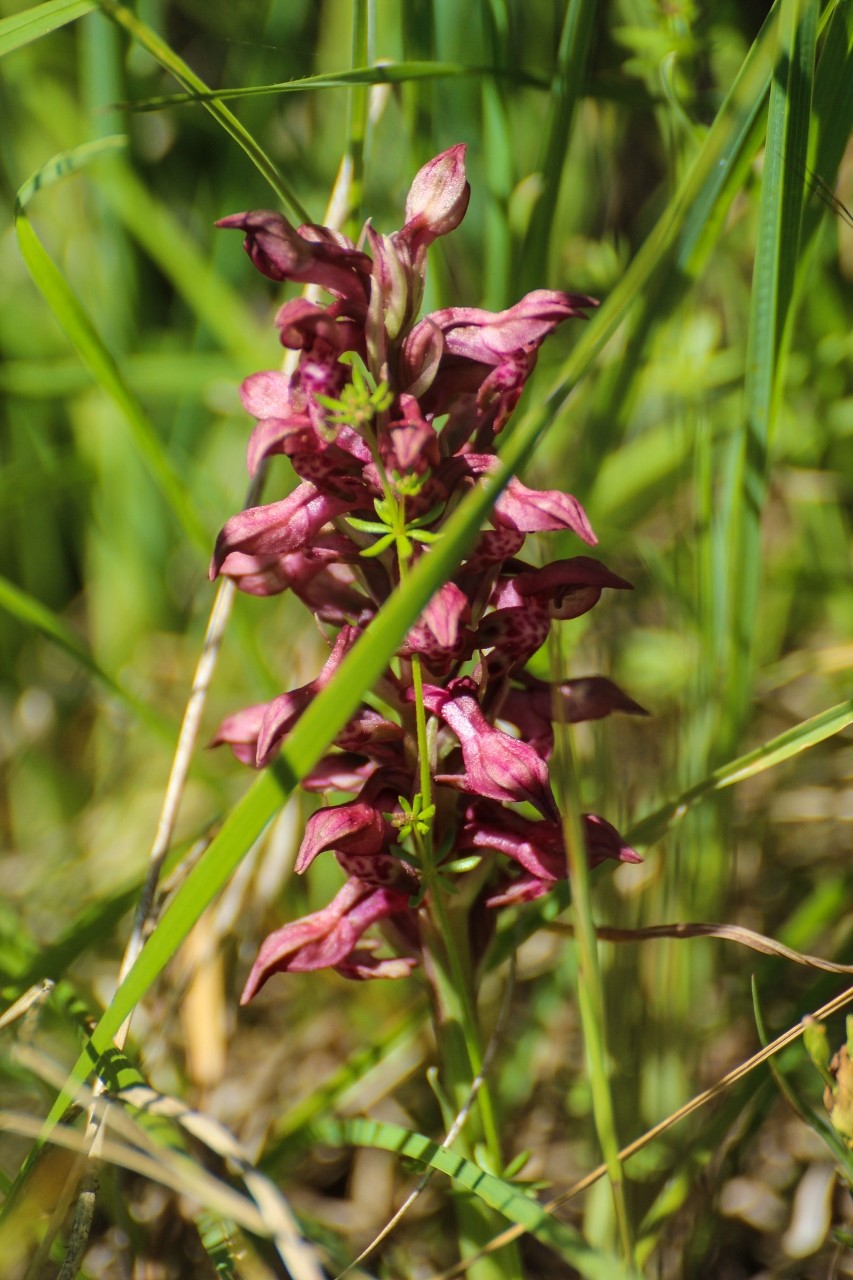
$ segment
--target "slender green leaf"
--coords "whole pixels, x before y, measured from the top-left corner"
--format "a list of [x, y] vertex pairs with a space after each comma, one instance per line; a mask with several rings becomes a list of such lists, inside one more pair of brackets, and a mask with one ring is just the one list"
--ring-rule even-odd
[[305, 91], [426, 81], [437, 79], [481, 78], [493, 75], [527, 87], [544, 88], [546, 83], [542, 78], [522, 70], [495, 66], [471, 66], [448, 62], [414, 61], [400, 63], [386, 62], [373, 66], [358, 67], [348, 71], [330, 72], [267, 84], [157, 96], [127, 104], [133, 111], [142, 112], [160, 110], [167, 107], [214, 101], [232, 101], [261, 96], [279, 95]]
[[[570, 729], [566, 723], [555, 723], [554, 771], [555, 793], [559, 804], [572, 897], [577, 959], [577, 995], [596, 1133], [607, 1168], [623, 1257], [628, 1261], [633, 1257], [632, 1229], [625, 1194], [623, 1169], [619, 1156], [621, 1145], [618, 1138], [609, 1064], [606, 1008], [590, 888], [590, 870], [581, 809], [579, 784]], [[556, 686], [565, 665], [556, 640], [552, 645], [551, 677]]]
[[[784, 1066], [782, 1054], [768, 1060], [767, 1066], [777, 1086], [793, 1110], [818, 1136], [827, 1146], [833, 1158], [842, 1169], [849, 1185], [853, 1188], [853, 1154], [826, 1114], [817, 1112], [801, 1095]], [[760, 1043], [765, 1048], [770, 1040], [759, 1001], [757, 982], [753, 974], [751, 984], [754, 1016]]]
[[16, 200], [16, 215], [24, 212], [35, 194], [42, 189], [78, 172], [89, 164], [110, 154], [123, 149], [128, 145], [127, 135], [118, 134], [103, 137], [58, 154], [39, 168], [18, 190]]
[[548, 278], [547, 267], [554, 221], [576, 105], [584, 90], [584, 76], [598, 0], [568, 0], [551, 88], [540, 166], [542, 185], [524, 241], [521, 261], [527, 288], [535, 288]]
[[[823, 38], [820, 57], [815, 76], [812, 119], [817, 135], [813, 163], [815, 179], [832, 188], [853, 128], [853, 6], [846, 4], [836, 8]], [[804, 211], [801, 238], [804, 245], [810, 241], [827, 212], [827, 205], [814, 199], [809, 201]], [[799, 265], [801, 273], [808, 262], [801, 254]]]
[[768, 482], [769, 458], [783, 356], [783, 335], [793, 295], [807, 168], [809, 123], [811, 111], [818, 12], [818, 0], [782, 0], [778, 51], [771, 89], [747, 350], [744, 427], [739, 439], [737, 464], [732, 471], [730, 563], [738, 568], [733, 577], [735, 596], [728, 612], [732, 648], [730, 659], [730, 741], [746, 712], [758, 630], [756, 626], [761, 570], [760, 532]]
[[20, 250], [33, 280], [59, 323], [100, 386], [115, 402], [125, 417], [142, 458], [185, 533], [195, 545], [206, 552], [209, 542], [207, 532], [195, 512], [192, 499], [187, 487], [175, 470], [139, 401], [127, 385], [117, 365], [81, 304], [60, 272], [43, 247], [23, 210], [19, 207], [15, 224]]
[[4, 577], [0, 576], [0, 606], [27, 628], [38, 630], [62, 649], [160, 735], [171, 741], [176, 737], [175, 728], [167, 721], [102, 668], [74, 633], [53, 611]]
[[[146, 50], [191, 93], [209, 94], [209, 88], [174, 51], [169, 45], [127, 7], [116, 0], [97, 0], [100, 8]], [[288, 185], [279, 169], [249, 132], [231, 112], [215, 97], [205, 103], [211, 115], [238, 144], [259, 170], [283, 204], [302, 222], [311, 222], [310, 217]]]
[[98, 6], [91, 0], [48, 0], [46, 2], [9, 16], [0, 21], [0, 57], [48, 34], [54, 30], [91, 12]]
[[624, 1265], [616, 1257], [593, 1248], [571, 1226], [549, 1214], [535, 1199], [512, 1184], [485, 1172], [477, 1165], [452, 1151], [441, 1147], [426, 1137], [390, 1123], [364, 1119], [328, 1121], [316, 1127], [318, 1139], [337, 1145], [355, 1145], [390, 1151], [415, 1160], [444, 1173], [512, 1223], [518, 1225], [554, 1250], [588, 1280], [626, 1280], [637, 1273]]
[[709, 794], [726, 788], [775, 766], [838, 733], [853, 722], [853, 700], [849, 700], [825, 711], [788, 730], [765, 744], [719, 768], [674, 800], [670, 801], [632, 827], [625, 837], [633, 844], [645, 847], [659, 840], [673, 822], [682, 818], [693, 805]]

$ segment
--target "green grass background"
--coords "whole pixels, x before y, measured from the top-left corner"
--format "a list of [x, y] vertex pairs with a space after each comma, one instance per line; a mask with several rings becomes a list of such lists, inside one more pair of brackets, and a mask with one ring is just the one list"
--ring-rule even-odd
[[[378, 1227], [362, 1191], [384, 1178], [390, 1207], [412, 1170], [374, 1142], [321, 1130], [345, 1103], [437, 1139], [442, 1121], [423, 1074], [432, 1057], [419, 982], [354, 986], [320, 975], [275, 982], [255, 1009], [237, 1013], [236, 996], [259, 939], [275, 923], [322, 904], [336, 883], [333, 867], [296, 882], [288, 870], [304, 809], [283, 797], [371, 678], [365, 654], [291, 744], [279, 777], [256, 783], [224, 753], [195, 752], [175, 839], [178, 856], [221, 829], [184, 885], [120, 999], [112, 995], [214, 591], [205, 573], [216, 530], [244, 500], [247, 422], [236, 395], [241, 378], [281, 360], [271, 319], [280, 296], [213, 221], [239, 209], [271, 207], [321, 220], [343, 154], [354, 162], [352, 228], [369, 214], [383, 232], [399, 227], [409, 180], [428, 157], [465, 140], [473, 197], [464, 225], [432, 251], [426, 305], [507, 306], [532, 287], [573, 288], [602, 298], [600, 313], [549, 340], [508, 446], [527, 483], [566, 487], [587, 506], [606, 562], [636, 587], [562, 630], [568, 672], [610, 674], [654, 716], [587, 726], [575, 738], [581, 804], [628, 829], [732, 760], [799, 726], [850, 697], [853, 653], [850, 528], [853, 487], [853, 229], [823, 188], [852, 204], [853, 20], [850, 3], [705, 4], [500, 2], [198, 4], [141, 2], [135, 12], [70, 2], [20, 11], [0, 4], [0, 193], [7, 227], [0, 240], [0, 460], [1, 988], [7, 1004], [45, 976], [67, 984], [43, 1009], [33, 1043], [70, 1071], [81, 1045], [72, 992], [106, 1015], [100, 1049], [138, 1002], [128, 1055], [147, 1081], [229, 1125], [296, 1207], [307, 1235], [341, 1267]], [[515, 993], [493, 1071], [511, 1154], [531, 1148], [530, 1176], [561, 1189], [599, 1163], [600, 1143], [632, 1141], [758, 1047], [749, 975], [772, 1035], [829, 999], [845, 982], [713, 939], [600, 946], [614, 1132], [595, 1129], [572, 942], [539, 929], [519, 950]], [[815, 748], [703, 798], [648, 840], [642, 869], [593, 876], [591, 915], [625, 929], [681, 920], [735, 922], [840, 963], [852, 962], [849, 903], [853, 760], [844, 710]], [[850, 1215], [839, 1190], [813, 1253], [797, 1261], [786, 1233], [805, 1175], [840, 1155], [794, 1121], [764, 1069], [657, 1141], [625, 1167], [637, 1265], [650, 1276], [827, 1275]], [[309, 616], [288, 598], [237, 601], [205, 712], [202, 740], [227, 712], [313, 678], [322, 648]], [[139, 1181], [107, 1170], [85, 1275], [106, 1276], [122, 1250], [187, 1274], [197, 1227], [173, 1200], [144, 1220]], [[602, 1180], [568, 1211], [588, 1253], [553, 1232], [523, 1251], [528, 1275], [595, 1274], [597, 1251], [618, 1249], [611, 1194]], [[443, 1225], [450, 1186], [442, 1173], [368, 1269], [381, 1276], [427, 1275], [454, 1260]], [[2, 1141], [11, 1276], [23, 1275], [32, 1241], [14, 1204], [53, 1208], [53, 1182], [19, 1176], [30, 1143], [11, 1134]], [[0, 1086], [7, 1108], [43, 1117], [57, 1096], [46, 1071], [16, 1057], [19, 1023], [0, 1032]], [[432, 587], [423, 576], [377, 630], [371, 656], [381, 666]], [[133, 111], [129, 106], [187, 89], [277, 86], [267, 94]], [[820, 1108], [821, 1081], [796, 1048], [782, 1062], [806, 1108]], [[188, 992], [205, 973], [213, 1042], [206, 1050]], [[348, 71], [385, 61], [382, 86], [346, 88]], [[162, 971], [210, 900], [192, 955]], [[272, 469], [264, 496], [281, 497], [289, 485], [285, 465]], [[495, 1021], [501, 983], [484, 984], [484, 1021]], [[743, 1211], [744, 1179], [766, 1207], [765, 1218]], [[461, 554], [462, 517], [436, 573]], [[553, 537], [540, 555], [572, 554]], [[276, 1267], [259, 1244], [252, 1266]]]

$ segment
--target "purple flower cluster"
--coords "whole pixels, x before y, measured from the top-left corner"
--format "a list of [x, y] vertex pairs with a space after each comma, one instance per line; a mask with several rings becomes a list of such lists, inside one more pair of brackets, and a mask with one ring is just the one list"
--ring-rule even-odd
[[[496, 467], [495, 442], [521, 396], [542, 342], [559, 323], [597, 305], [592, 298], [548, 290], [535, 290], [504, 312], [449, 307], [419, 319], [428, 245], [460, 224], [469, 202], [463, 145], [456, 145], [423, 166], [409, 191], [404, 227], [387, 237], [366, 226], [367, 254], [338, 232], [316, 226], [291, 227], [279, 213], [259, 211], [230, 216], [218, 224], [245, 232], [245, 247], [256, 267], [272, 280], [321, 286], [333, 299], [324, 306], [301, 298], [284, 303], [276, 318], [283, 346], [299, 353], [294, 373], [260, 372], [243, 382], [242, 403], [258, 421], [247, 450], [250, 473], [271, 455], [286, 454], [301, 482], [286, 499], [243, 511], [228, 521], [217, 540], [211, 569], [255, 596], [291, 590], [310, 608], [329, 640], [330, 656], [313, 682], [226, 718], [214, 739], [253, 767], [268, 764], [315, 693], [322, 689], [412, 562], [426, 553], [460, 498]], [[439, 867], [492, 861], [479, 898], [485, 907], [532, 901], [567, 875], [561, 820], [548, 777], [555, 715], [574, 722], [642, 709], [603, 676], [550, 685], [524, 669], [556, 620], [575, 618], [595, 606], [603, 589], [628, 589], [629, 584], [590, 556], [577, 555], [536, 568], [519, 558], [527, 534], [568, 529], [590, 546], [597, 541], [579, 501], [559, 491], [535, 491], [512, 479], [491, 511], [490, 522], [452, 580], [441, 587], [405, 638], [377, 693], [385, 714], [363, 704], [302, 784], [307, 791], [349, 793], [353, 800], [319, 809], [308, 821], [295, 868], [301, 873], [322, 852], [332, 852], [349, 878], [327, 908], [276, 930], [263, 944], [242, 996], [245, 1003], [272, 974], [331, 967], [348, 978], [397, 977], [409, 973], [419, 957], [417, 833], [429, 829]], [[636, 855], [603, 817], [584, 816], [590, 865], [605, 859], [635, 861]], [[421, 796], [414, 667], [422, 673], [432, 791], [430, 804]], [[367, 931], [381, 922], [385, 945]]]

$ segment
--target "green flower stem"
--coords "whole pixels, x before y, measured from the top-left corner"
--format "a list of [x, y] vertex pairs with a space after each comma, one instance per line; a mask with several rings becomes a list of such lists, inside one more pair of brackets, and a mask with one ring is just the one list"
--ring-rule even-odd
[[[426, 717], [423, 693], [423, 680], [420, 656], [416, 653], [411, 660], [411, 664], [414, 688], [419, 768], [419, 783], [422, 800], [422, 809], [428, 809], [432, 804], [431, 772], [426, 725]], [[432, 823], [425, 838], [430, 866], [433, 862], [432, 837]]]
[[[594, 1121], [612, 1190], [614, 1208], [622, 1251], [629, 1268], [633, 1259], [633, 1244], [624, 1186], [607, 1058], [605, 1007], [589, 881], [589, 870], [579, 802], [579, 790], [569, 727], [559, 714], [560, 708], [555, 706], [555, 743], [557, 756], [554, 768], [571, 884], [575, 934], [578, 958], [578, 1001], [591, 1091]], [[552, 654], [555, 670], [562, 670], [557, 644], [553, 643]]]
[[[482, 1075], [483, 1054], [467, 940], [467, 912], [457, 912], [453, 919], [436, 869], [432, 822], [424, 833], [414, 827], [412, 837], [427, 888], [428, 910], [423, 913], [424, 965], [431, 984], [435, 1035], [441, 1062], [441, 1079], [457, 1115], [467, 1101], [473, 1081]], [[420, 655], [414, 654], [411, 661], [415, 706], [420, 788], [423, 810], [432, 806], [432, 784]], [[460, 1198], [457, 1205], [462, 1256], [479, 1252], [497, 1232], [491, 1218], [475, 1201]], [[488, 1081], [484, 1077], [478, 1091], [476, 1108], [489, 1157], [496, 1173], [503, 1169], [500, 1137]], [[470, 1280], [502, 1280], [522, 1274], [515, 1245], [485, 1257], [469, 1269]], [[463, 1131], [458, 1140], [465, 1154], [472, 1153], [473, 1139]], [[400, 559], [401, 579], [405, 577], [407, 565]]]
[[[348, 129], [346, 160], [351, 176], [348, 205], [344, 223], [344, 230], [354, 241], [359, 236], [364, 176], [364, 156], [368, 119], [368, 87], [363, 85], [353, 85], [349, 92]], [[367, 65], [369, 60], [368, 49], [368, 0], [356, 0], [353, 11], [352, 48], [352, 67]]]

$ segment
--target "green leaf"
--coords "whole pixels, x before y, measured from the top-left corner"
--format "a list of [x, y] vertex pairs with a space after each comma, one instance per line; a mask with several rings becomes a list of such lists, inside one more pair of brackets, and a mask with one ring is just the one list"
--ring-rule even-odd
[[[784, 1069], [782, 1055], [768, 1060], [768, 1068], [779, 1089], [794, 1111], [825, 1143], [842, 1169], [849, 1184], [853, 1187], [853, 1154], [843, 1139], [835, 1129], [827, 1115], [817, 1112], [813, 1106], [801, 1097], [788, 1071]], [[751, 983], [754, 1015], [759, 1038], [762, 1048], [767, 1046], [769, 1039], [759, 1002], [757, 984], [753, 975]]]
[[[15, 225], [20, 250], [32, 278], [59, 323], [99, 385], [113, 399], [125, 418], [138, 449], [158, 488], [190, 540], [206, 554], [209, 546], [208, 534], [196, 513], [189, 490], [176, 471], [138, 399], [127, 385], [115, 360], [65, 278], [48, 255], [23, 211], [23, 199], [41, 186], [35, 175], [21, 190]], [[53, 164], [46, 170], [53, 177], [66, 170], [56, 169]]]
[[94, 10], [98, 6], [90, 0], [49, 0], [44, 3], [9, 16], [0, 21], [0, 57], [46, 35], [64, 25]]
[[588, 1280], [625, 1280], [636, 1277], [636, 1272], [627, 1268], [617, 1257], [591, 1247], [573, 1227], [549, 1214], [531, 1195], [526, 1194], [513, 1184], [486, 1172], [473, 1162], [419, 1134], [390, 1123], [363, 1119], [326, 1121], [316, 1127], [318, 1139], [335, 1145], [355, 1145], [394, 1152], [444, 1173], [491, 1208], [557, 1252], [561, 1258]]
[[728, 611], [731, 638], [729, 700], [730, 723], [736, 727], [746, 714], [759, 628], [755, 628], [761, 577], [761, 524], [768, 486], [769, 454], [784, 363], [786, 325], [791, 308], [798, 255], [806, 176], [818, 18], [818, 0], [782, 0], [778, 48], [771, 87], [747, 348], [744, 424], [737, 440], [737, 460], [730, 474], [732, 522], [729, 563], [737, 568], [732, 577], [734, 596]]
[[59, 153], [43, 165], [19, 188], [16, 198], [16, 217], [23, 214], [33, 197], [38, 191], [79, 171], [94, 161], [127, 147], [128, 139], [125, 134], [106, 136]]
[[853, 722], [853, 700], [848, 700], [797, 725], [759, 747], [718, 768], [707, 777], [636, 824], [625, 836], [631, 844], [646, 847], [662, 837], [672, 823], [681, 819], [688, 810], [706, 795], [726, 788], [775, 766], [841, 731]]
[[162, 717], [103, 669], [69, 627], [50, 609], [4, 577], [0, 576], [0, 606], [27, 628], [38, 630], [61, 648], [160, 735], [171, 741], [176, 737], [175, 727]]
[[386, 84], [395, 84], [453, 78], [479, 78], [485, 76], [498, 76], [526, 86], [543, 88], [546, 84], [541, 78], [523, 70], [486, 66], [469, 66], [456, 63], [420, 61], [414, 60], [401, 63], [387, 62], [374, 66], [361, 67], [346, 71], [325, 73], [268, 84], [158, 96], [129, 104], [133, 110], [140, 112], [159, 110], [169, 106], [190, 104], [196, 102], [205, 104], [212, 100], [240, 100], [245, 98], [305, 91]]
[[543, 136], [540, 168], [542, 183], [525, 238], [520, 260], [528, 290], [535, 288], [548, 278], [547, 266], [559, 196], [577, 103], [584, 90], [584, 75], [597, 7], [596, 0], [569, 0], [565, 12]]
[[[192, 94], [211, 95], [208, 87], [174, 51], [170, 46], [127, 7], [114, 0], [97, 0], [101, 10], [106, 14], [144, 48]], [[207, 109], [220, 126], [234, 139], [262, 174], [283, 204], [302, 222], [310, 222], [311, 218], [289, 187], [279, 169], [251, 134], [229, 110], [220, 103], [217, 96], [204, 98]]]

